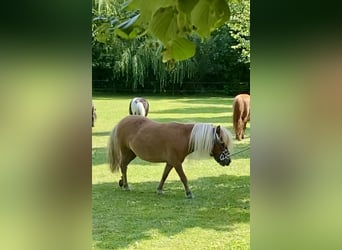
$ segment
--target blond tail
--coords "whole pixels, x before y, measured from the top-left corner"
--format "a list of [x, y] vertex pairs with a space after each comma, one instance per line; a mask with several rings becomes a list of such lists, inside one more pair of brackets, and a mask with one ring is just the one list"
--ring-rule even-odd
[[137, 108], [139, 115], [144, 116], [145, 116], [145, 108], [142, 102], [138, 102], [137, 104]]
[[121, 152], [119, 148], [119, 146], [117, 142], [117, 125], [112, 131], [109, 138], [108, 143], [108, 156], [109, 164], [111, 172], [118, 171], [119, 169], [121, 158]]
[[239, 121], [240, 117], [239, 108], [239, 103], [238, 105], [237, 100], [235, 100], [233, 104], [233, 127], [236, 134], [238, 134], [239, 128]]

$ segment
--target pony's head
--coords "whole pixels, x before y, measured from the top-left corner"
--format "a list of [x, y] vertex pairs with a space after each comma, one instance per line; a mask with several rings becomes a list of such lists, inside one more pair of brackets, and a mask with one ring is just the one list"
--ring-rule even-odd
[[223, 166], [227, 166], [229, 165], [231, 161], [230, 157], [229, 148], [231, 146], [232, 138], [230, 132], [223, 127], [219, 126], [217, 126], [217, 127], [213, 129], [214, 137], [214, 141], [212, 150], [210, 155], [214, 157], [214, 158], [219, 164]]
[[229, 149], [232, 143], [232, 136], [230, 132], [225, 128], [220, 126], [214, 127], [213, 125], [204, 123], [195, 123], [190, 136], [189, 147], [189, 152], [196, 152], [195, 157], [205, 156], [209, 155], [214, 157], [214, 158], [221, 166], [227, 166], [231, 163]]

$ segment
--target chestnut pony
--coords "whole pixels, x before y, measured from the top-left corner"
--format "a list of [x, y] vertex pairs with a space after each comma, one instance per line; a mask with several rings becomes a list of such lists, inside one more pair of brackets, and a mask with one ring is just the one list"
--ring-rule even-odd
[[240, 140], [244, 139], [244, 136], [246, 128], [247, 122], [250, 121], [250, 95], [246, 94], [239, 94], [234, 98], [233, 105], [233, 124], [236, 136], [236, 139], [240, 141]]
[[139, 115], [147, 117], [149, 109], [149, 104], [147, 100], [143, 98], [139, 97], [135, 97], [130, 101], [129, 108], [129, 114], [132, 115]]
[[191, 123], [186, 124], [173, 122], [169, 123], [159, 123], [142, 116], [127, 116], [116, 125], [111, 132], [108, 144], [108, 156], [110, 168], [112, 172], [120, 170], [122, 175], [119, 185], [124, 187], [124, 189], [129, 190], [127, 178], [127, 166], [134, 158], [138, 157], [146, 161], [153, 162], [165, 162], [166, 164], [161, 180], [157, 189], [157, 193], [162, 193], [164, 184], [172, 168], [175, 168], [185, 188], [186, 197], [192, 198], [193, 196], [188, 185], [188, 181], [182, 167], [182, 164], [186, 156], [195, 151], [200, 157], [201, 155], [212, 156], [221, 166], [228, 166], [231, 161], [228, 149], [232, 142], [232, 137], [229, 131], [222, 127], [204, 123]]

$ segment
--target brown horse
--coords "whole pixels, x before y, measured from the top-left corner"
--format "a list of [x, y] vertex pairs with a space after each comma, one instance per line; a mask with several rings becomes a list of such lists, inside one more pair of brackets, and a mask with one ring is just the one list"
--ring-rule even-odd
[[108, 155], [111, 172], [117, 171], [121, 168], [122, 177], [118, 184], [128, 190], [130, 189], [127, 180], [127, 165], [137, 156], [145, 161], [154, 162], [165, 162], [166, 164], [161, 180], [157, 189], [157, 193], [162, 193], [164, 184], [172, 168], [175, 168], [184, 186], [187, 198], [193, 198], [192, 194], [189, 188], [187, 178], [182, 168], [182, 164], [186, 156], [193, 152], [195, 152], [201, 155], [213, 156], [217, 162], [223, 166], [229, 165], [231, 161], [228, 149], [232, 142], [232, 138], [230, 132], [222, 127], [204, 123], [183, 124], [174, 122], [170, 123], [159, 123], [141, 116], [127, 116], [118, 123], [111, 132], [108, 144]]
[[147, 100], [143, 98], [139, 97], [135, 97], [130, 101], [129, 108], [129, 114], [132, 115], [139, 115], [147, 117], [149, 109], [149, 104]]
[[247, 122], [250, 121], [250, 96], [247, 94], [239, 94], [234, 98], [233, 105], [233, 124], [236, 136], [236, 139], [240, 141], [240, 140], [244, 139], [244, 136], [246, 128]]

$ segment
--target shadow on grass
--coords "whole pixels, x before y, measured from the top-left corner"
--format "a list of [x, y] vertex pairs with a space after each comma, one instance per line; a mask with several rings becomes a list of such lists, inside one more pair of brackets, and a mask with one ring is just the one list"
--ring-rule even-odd
[[92, 148], [92, 166], [104, 164], [108, 163], [107, 158], [107, 148], [105, 147], [96, 147]]
[[127, 192], [118, 187], [117, 183], [94, 184], [92, 189], [93, 207], [93, 237], [94, 245], [101, 249], [111, 249], [124, 248], [142, 240], [153, 239], [156, 232], [165, 236], [171, 237], [183, 232], [188, 229], [199, 227], [205, 229], [221, 231], [233, 231], [237, 223], [250, 223], [250, 195], [249, 186], [250, 176], [245, 176], [222, 175], [217, 177], [203, 177], [191, 181], [190, 185], [195, 197], [194, 199], [185, 199], [183, 186], [180, 181], [165, 181], [165, 194], [159, 195], [155, 192], [158, 182], [149, 182], [131, 183], [132, 191]]
[[233, 97], [204, 97], [200, 98], [196, 97], [192, 98], [191, 97], [186, 99], [181, 99], [180, 97], [179, 101], [181, 102], [195, 104], [213, 104], [217, 105], [219, 100], [221, 99], [223, 101], [219, 104], [226, 104], [231, 106], [232, 100], [233, 102]]
[[204, 123], [208, 123], [217, 124], [225, 122], [231, 122], [232, 118], [232, 116], [230, 115], [224, 116], [220, 116], [208, 118], [209, 117], [192, 116], [191, 117], [190, 115], [184, 118], [182, 118], [176, 119], [178, 118], [157, 118], [152, 120], [162, 123], [176, 122], [183, 123], [200, 123], [198, 122]]
[[186, 112], [186, 114], [190, 114], [213, 113], [217, 113], [232, 112], [232, 108], [218, 107], [193, 107], [189, 108], [180, 108], [170, 109], [158, 111], [153, 111], [153, 113], [157, 114], [161, 113], [162, 114], [179, 114], [177, 113], [184, 115]]
[[100, 132], [92, 132], [92, 136], [108, 136], [109, 137], [111, 131], [104, 131]]

